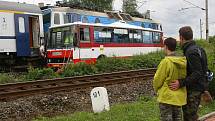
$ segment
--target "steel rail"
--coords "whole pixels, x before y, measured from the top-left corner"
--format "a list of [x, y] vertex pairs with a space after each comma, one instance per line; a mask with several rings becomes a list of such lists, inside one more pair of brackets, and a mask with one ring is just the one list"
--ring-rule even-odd
[[134, 79], [140, 79], [138, 78], [147, 79], [152, 78], [156, 70], [157, 69], [151, 68], [153, 69], [144, 69], [128, 71], [124, 71], [111, 73], [98, 74], [85, 76], [70, 77], [53, 79], [42, 80], [25, 82], [19, 83], [15, 83], [0, 85], [0, 100], [3, 100], [12, 99], [24, 96], [33, 95], [37, 94], [54, 92], [59, 91], [74, 89], [83, 89], [89, 87], [103, 86], [116, 84], [121, 83], [125, 83]]

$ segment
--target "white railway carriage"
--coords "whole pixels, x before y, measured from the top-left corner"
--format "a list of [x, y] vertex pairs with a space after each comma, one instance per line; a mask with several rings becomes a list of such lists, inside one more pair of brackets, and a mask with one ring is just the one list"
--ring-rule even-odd
[[34, 57], [39, 57], [39, 50], [41, 43], [42, 38], [44, 37], [43, 32], [43, 23], [41, 11], [39, 7], [35, 5], [18, 3], [12, 2], [0, 1], [0, 64], [4, 66], [9, 65], [15, 65], [13, 64], [19, 65], [23, 62], [27, 62], [25, 61]]
[[110, 24], [102, 24], [100, 23], [94, 24], [77, 22], [60, 25], [55, 26], [50, 28], [50, 36], [47, 45], [47, 51], [48, 67], [59, 67], [65, 64], [69, 63], [73, 63], [82, 62], [91, 63], [102, 57], [127, 57], [139, 54], [143, 54], [154, 51], [160, 50], [163, 46], [162, 41], [162, 36], [163, 36], [162, 32], [158, 30], [148, 29], [139, 26], [131, 25], [121, 21]]

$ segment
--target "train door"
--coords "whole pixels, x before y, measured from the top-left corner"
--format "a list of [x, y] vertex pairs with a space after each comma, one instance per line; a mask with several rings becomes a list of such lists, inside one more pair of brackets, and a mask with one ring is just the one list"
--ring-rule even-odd
[[80, 45], [79, 52], [80, 50], [80, 55], [79, 55], [81, 60], [91, 59], [92, 57], [92, 50], [91, 50], [92, 48], [90, 36], [90, 27], [87, 26], [83, 27], [83, 26], [79, 28], [79, 40], [80, 44], [79, 47]]
[[40, 36], [40, 27], [39, 20], [39, 16], [33, 15], [35, 16], [30, 16], [29, 19], [29, 29], [30, 41], [30, 45], [29, 45], [31, 50], [31, 54], [32, 58], [33, 56], [35, 57], [41, 54], [39, 52], [40, 43], [41, 45]]
[[30, 54], [30, 46], [29, 31], [29, 15], [19, 14], [15, 14], [14, 19], [15, 23], [15, 27], [16, 41], [17, 56], [29, 56]]
[[30, 39], [30, 47], [33, 48], [39, 48], [40, 40], [40, 31], [39, 26], [40, 28], [39, 21], [39, 17], [37, 16], [30, 16], [29, 19], [29, 27], [30, 31], [29, 29]]

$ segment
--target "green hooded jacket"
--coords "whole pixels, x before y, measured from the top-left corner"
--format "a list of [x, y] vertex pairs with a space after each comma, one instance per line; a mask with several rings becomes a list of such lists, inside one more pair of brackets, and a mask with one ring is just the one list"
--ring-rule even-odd
[[171, 81], [183, 78], [187, 77], [186, 76], [186, 58], [184, 57], [170, 56], [166, 56], [160, 63], [154, 77], [153, 83], [153, 87], [158, 97], [157, 99], [159, 103], [163, 103], [172, 105], [181, 106], [186, 104], [186, 100], [187, 96], [186, 87], [180, 88], [178, 90], [174, 91], [171, 90], [168, 85], [169, 85]]

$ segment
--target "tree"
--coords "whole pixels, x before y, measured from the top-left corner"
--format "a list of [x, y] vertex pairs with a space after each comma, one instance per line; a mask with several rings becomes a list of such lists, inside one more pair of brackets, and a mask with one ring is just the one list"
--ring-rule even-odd
[[123, 0], [123, 12], [130, 14], [132, 16], [139, 17], [143, 17], [143, 15], [142, 14], [138, 12], [136, 8], [137, 8], [137, 4], [136, 0]]
[[112, 4], [113, 0], [69, 0], [69, 2], [66, 1], [68, 0], [64, 0], [64, 5], [66, 2], [67, 7], [69, 5], [71, 7], [73, 7], [82, 9], [86, 9], [98, 11], [104, 12], [102, 11], [106, 10], [112, 10]]

